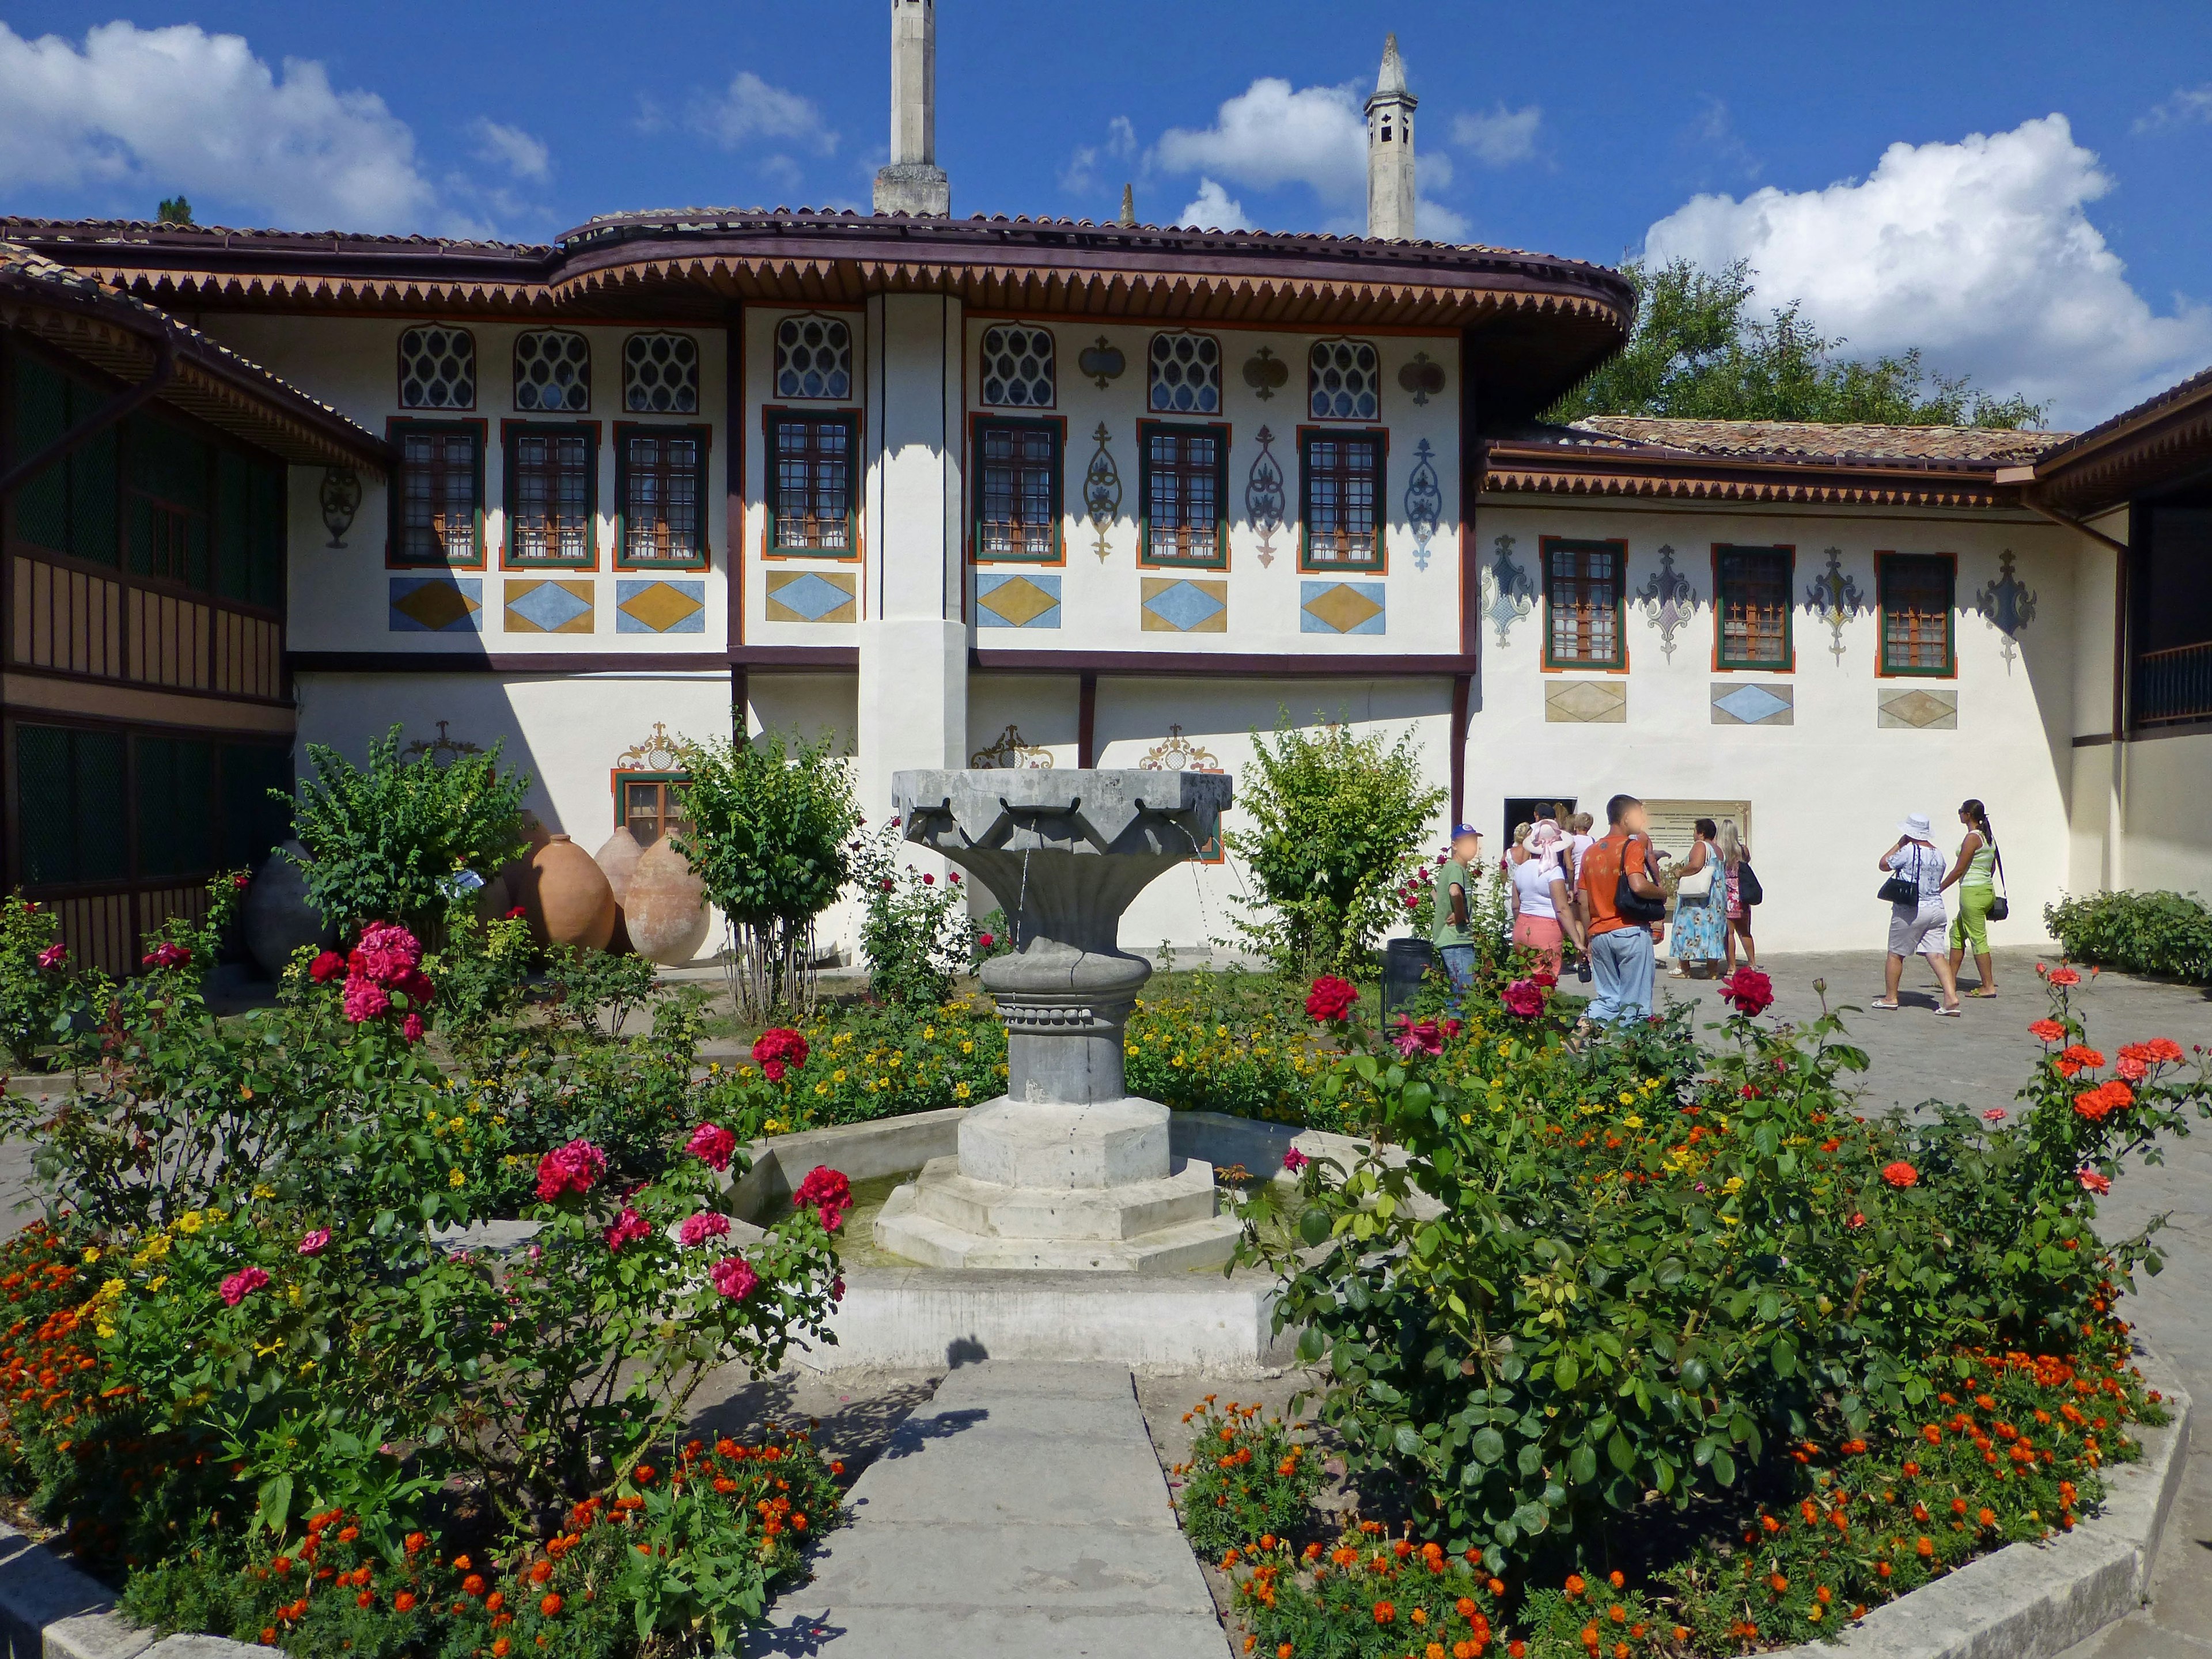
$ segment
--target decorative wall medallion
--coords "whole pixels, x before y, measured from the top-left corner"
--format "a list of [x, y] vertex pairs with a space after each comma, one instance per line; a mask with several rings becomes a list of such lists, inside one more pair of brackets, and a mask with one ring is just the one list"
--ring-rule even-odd
[[404, 330], [399, 339], [399, 404], [402, 408], [472, 410], [476, 404], [476, 354], [473, 336], [464, 329], [419, 325]]
[[1426, 571], [1431, 559], [1430, 544], [1437, 531], [1443, 509], [1440, 483], [1433, 465], [1433, 450], [1425, 437], [1417, 443], [1414, 465], [1409, 475], [1403, 499], [1403, 510], [1416, 543], [1414, 556], [1417, 570]]
[[595, 595], [594, 584], [587, 580], [509, 580], [504, 583], [504, 627], [508, 632], [526, 633], [591, 634], [593, 630]]
[[587, 339], [577, 332], [557, 330], [531, 330], [517, 334], [514, 351], [514, 406], [520, 411], [581, 413], [589, 411], [591, 354]]
[[1050, 329], [1009, 324], [987, 328], [982, 337], [981, 392], [982, 402], [994, 406], [1050, 408], [1056, 397], [1055, 340]]
[[1110, 343], [1107, 336], [1102, 335], [1095, 343], [1079, 354], [1077, 365], [1083, 374], [1092, 379], [1099, 390], [1105, 390], [1111, 380], [1119, 377], [1126, 369], [1126, 357], [1122, 352]]
[[1301, 633], [1378, 635], [1385, 634], [1385, 591], [1383, 583], [1317, 580], [1301, 581]]
[[482, 629], [483, 580], [479, 578], [394, 577], [389, 580], [389, 632], [481, 633]]
[[1674, 569], [1673, 549], [1664, 545], [1659, 550], [1660, 563], [1638, 595], [1647, 620], [1660, 631], [1664, 657], [1670, 662], [1677, 629], [1694, 614], [1697, 596], [1689, 580]]
[[1275, 555], [1272, 544], [1273, 535], [1284, 526], [1286, 501], [1285, 480], [1281, 467], [1272, 453], [1273, 434], [1264, 424], [1256, 434], [1259, 448], [1249, 470], [1243, 498], [1248, 521], [1260, 539], [1259, 557], [1263, 567], [1270, 566]]
[[976, 578], [977, 619], [979, 627], [1056, 629], [1060, 626], [1061, 577], [1058, 574], [994, 574], [979, 573]]
[[332, 536], [328, 548], [341, 550], [345, 545], [343, 538], [353, 521], [362, 499], [363, 490], [358, 474], [351, 468], [333, 466], [326, 468], [319, 489], [318, 498], [323, 522]]
[[1245, 362], [1242, 372], [1243, 380], [1261, 401], [1267, 401], [1287, 383], [1290, 374], [1288, 364], [1273, 354], [1271, 348], [1262, 344], [1253, 357]]
[[416, 738], [402, 751], [403, 758], [414, 759], [426, 758], [451, 760], [465, 754], [477, 754], [483, 752], [481, 746], [469, 740], [450, 738], [447, 722], [442, 720], [435, 722], [439, 734], [436, 739]]
[[1027, 744], [1022, 738], [1016, 725], [1008, 725], [994, 744], [971, 755], [969, 764], [974, 769], [1052, 769], [1054, 763], [1049, 749]]
[[765, 617], [770, 622], [817, 623], [851, 623], [857, 620], [857, 575], [854, 572], [770, 571], [766, 578]]
[[1309, 352], [1309, 413], [1314, 419], [1370, 420], [1376, 419], [1379, 409], [1379, 362], [1374, 345], [1365, 341], [1342, 339], [1316, 341]]
[[1905, 728], [1927, 730], [1949, 730], [1957, 728], [1958, 696], [1957, 691], [1878, 687], [1878, 729]]
[[691, 746], [684, 739], [669, 736], [663, 722], [656, 721], [646, 738], [622, 752], [615, 760], [613, 769], [619, 771], [669, 772], [684, 770], [688, 765]]
[[1493, 560], [1481, 574], [1483, 612], [1497, 629], [1497, 641], [1501, 647], [1509, 643], [1510, 629], [1516, 622], [1526, 618], [1533, 610], [1534, 593], [1533, 578], [1512, 557], [1514, 537], [1501, 534], [1495, 539]]
[[704, 633], [704, 582], [694, 580], [627, 580], [617, 581], [616, 629], [617, 633]]
[[1110, 434], [1108, 427], [1102, 421], [1093, 435], [1097, 447], [1084, 477], [1083, 495], [1087, 518], [1096, 534], [1095, 553], [1103, 563], [1109, 556], [1108, 532], [1116, 521], [1122, 500], [1122, 487], [1116, 465], [1107, 447]]
[[1398, 385], [1409, 393], [1415, 405], [1425, 405], [1432, 397], [1441, 394], [1446, 385], [1445, 371], [1442, 366], [1431, 361], [1425, 351], [1420, 351], [1400, 369], [1397, 378]]
[[1717, 725], [1794, 726], [1794, 687], [1786, 684], [1722, 682], [1711, 686], [1711, 721]]
[[1830, 629], [1832, 635], [1832, 654], [1840, 665], [1844, 654], [1843, 631], [1844, 625], [1868, 607], [1853, 579], [1841, 570], [1839, 549], [1832, 548], [1826, 550], [1827, 566], [1807, 589], [1807, 600], [1819, 621]]
[[1980, 590], [1976, 596], [1976, 606], [1985, 621], [2001, 635], [2001, 651], [2008, 672], [2018, 653], [2017, 635], [2034, 619], [2038, 598], [2035, 591], [2018, 580], [2014, 570], [2015, 555], [2008, 549], [2000, 554], [2000, 578]]
[[1170, 724], [1167, 738], [1147, 751], [1139, 763], [1137, 769], [1196, 772], [1218, 775], [1224, 770], [1215, 756], [1209, 750], [1189, 743], [1179, 724]]
[[697, 342], [689, 335], [672, 333], [642, 333], [629, 336], [623, 345], [624, 408], [628, 412], [696, 414], [699, 407], [700, 360]]
[[1141, 580], [1141, 630], [1146, 631], [1226, 633], [1226, 581], [1147, 577]]
[[1548, 723], [1626, 723], [1626, 684], [1616, 681], [1547, 681], [1545, 690], [1545, 718]]

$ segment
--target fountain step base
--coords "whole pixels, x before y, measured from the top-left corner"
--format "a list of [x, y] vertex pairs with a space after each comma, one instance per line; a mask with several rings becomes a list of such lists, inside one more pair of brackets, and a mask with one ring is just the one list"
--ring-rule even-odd
[[913, 1184], [915, 1212], [959, 1231], [985, 1237], [1050, 1241], [1127, 1242], [1164, 1229], [1214, 1218], [1216, 1205], [1212, 1165], [1186, 1161], [1163, 1177], [1091, 1188], [1007, 1184], [962, 1174], [959, 1158], [941, 1158], [927, 1164]]
[[[1211, 1166], [1192, 1164], [1163, 1181], [1139, 1182], [1091, 1192], [1006, 1188], [960, 1176], [957, 1158], [933, 1159], [915, 1182], [896, 1189], [874, 1223], [877, 1248], [923, 1266], [951, 1269], [1053, 1270], [1155, 1274], [1220, 1267], [1231, 1261], [1241, 1229], [1235, 1217], [1214, 1215]], [[1113, 1211], [1124, 1205], [1137, 1216], [1175, 1217], [1164, 1224], [1139, 1231]], [[1027, 1229], [1056, 1226], [1056, 1235], [976, 1231], [997, 1222]], [[1202, 1189], [1191, 1190], [1193, 1174], [1204, 1182]]]

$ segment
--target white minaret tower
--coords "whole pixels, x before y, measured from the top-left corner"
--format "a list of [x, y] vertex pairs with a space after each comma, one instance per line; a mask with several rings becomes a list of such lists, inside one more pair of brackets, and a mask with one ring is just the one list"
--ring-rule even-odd
[[1394, 32], [1388, 36], [1376, 91], [1364, 106], [1368, 125], [1368, 198], [1367, 234], [1370, 238], [1412, 240], [1415, 235], [1416, 191], [1413, 112], [1419, 100], [1407, 91], [1403, 65]]
[[890, 161], [877, 173], [872, 198], [875, 213], [945, 217], [950, 212], [949, 179], [934, 161], [934, 0], [892, 0]]

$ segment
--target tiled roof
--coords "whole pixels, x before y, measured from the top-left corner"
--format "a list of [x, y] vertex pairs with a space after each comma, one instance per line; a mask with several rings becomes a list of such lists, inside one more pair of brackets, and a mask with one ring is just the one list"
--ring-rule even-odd
[[421, 252], [449, 249], [475, 253], [541, 257], [551, 251], [547, 246], [408, 234], [378, 234], [336, 231], [301, 232], [274, 228], [190, 225], [137, 220], [74, 220], [0, 215], [0, 238], [37, 240], [63, 237], [73, 242], [99, 241], [171, 246], [253, 246], [276, 249], [353, 248]]
[[1942, 462], [1984, 466], [2026, 464], [2072, 436], [2062, 432], [1955, 427], [1703, 420], [1624, 416], [1589, 416], [1565, 429], [1692, 454], [1736, 458], [1797, 457], [1840, 462], [1855, 460]]

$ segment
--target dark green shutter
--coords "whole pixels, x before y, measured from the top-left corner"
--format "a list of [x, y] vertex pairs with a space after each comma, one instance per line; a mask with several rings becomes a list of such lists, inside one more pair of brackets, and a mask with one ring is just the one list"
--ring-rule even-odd
[[287, 470], [281, 465], [255, 466], [252, 472], [251, 578], [248, 596], [251, 602], [273, 610], [283, 603], [288, 525]]
[[[59, 439], [69, 428], [68, 386], [63, 377], [36, 360], [17, 354], [10, 361], [14, 386], [11, 465]], [[19, 486], [14, 496], [16, 532], [26, 541], [49, 550], [64, 553], [68, 548], [68, 478], [64, 463], [45, 467]]]
[[75, 812], [77, 848], [76, 879], [85, 882], [118, 882], [130, 874], [126, 786], [126, 744], [121, 732], [79, 732], [72, 733], [75, 758]]
[[251, 591], [252, 525], [252, 489], [249, 465], [242, 456], [226, 451], [218, 456], [216, 521], [216, 592], [222, 598], [240, 601], [247, 600]]
[[24, 725], [15, 729], [21, 882], [31, 886], [121, 880], [129, 873], [125, 822], [125, 738], [118, 733]]

